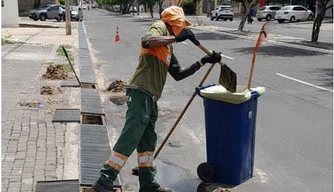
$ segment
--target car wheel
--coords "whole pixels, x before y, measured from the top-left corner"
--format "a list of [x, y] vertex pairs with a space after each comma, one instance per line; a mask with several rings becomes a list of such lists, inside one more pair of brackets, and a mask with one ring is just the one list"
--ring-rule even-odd
[[266, 21], [270, 21], [272, 19], [271, 15], [267, 15], [266, 17]]
[[293, 23], [296, 21], [295, 17], [293, 15], [290, 19], [290, 22]]
[[219, 22], [219, 18], [217, 14], [215, 18], [217, 22], [218, 20]]
[[210, 18], [212, 20], [214, 20], [214, 18], [211, 13]]
[[35, 18], [32, 20], [37, 21], [38, 21], [38, 18]]
[[61, 18], [59, 18], [55, 19], [59, 22], [61, 21]]
[[233, 18], [231, 18], [230, 21], [233, 21]]
[[222, 19], [225, 21], [227, 21], [227, 19]]
[[40, 20], [42, 21], [46, 21], [47, 17], [45, 14], [41, 14], [43, 15], [40, 15]]
[[258, 21], [262, 21], [262, 19], [258, 18], [257, 19]]
[[310, 21], [313, 20], [313, 15], [311, 13], [308, 17], [309, 22]]
[[283, 23], [285, 21], [283, 20], [278, 20], [278, 23]]

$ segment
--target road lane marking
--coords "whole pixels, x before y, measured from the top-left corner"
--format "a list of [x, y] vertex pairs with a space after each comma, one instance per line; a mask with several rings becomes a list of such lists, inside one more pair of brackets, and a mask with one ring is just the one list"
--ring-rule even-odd
[[306, 85], [316, 88], [326, 91], [333, 92], [333, 90], [325, 88], [320, 86], [314, 85], [310, 83], [300, 80], [294, 78], [278, 73], [276, 73], [276, 75], [281, 76], [281, 77], [289, 79], [303, 84]]
[[85, 34], [87, 35], [86, 28], [83, 20], [83, 29]]
[[221, 56], [231, 60], [234, 60], [234, 58], [221, 54]]
[[189, 43], [183, 42], [182, 43], [187, 45]]
[[146, 30], [146, 28], [145, 27], [141, 27], [141, 29]]
[[136, 26], [134, 23], [133, 26]]

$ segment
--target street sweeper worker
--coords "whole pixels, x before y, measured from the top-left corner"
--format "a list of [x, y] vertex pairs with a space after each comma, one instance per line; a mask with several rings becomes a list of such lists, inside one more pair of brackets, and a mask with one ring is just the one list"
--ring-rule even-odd
[[140, 192], [170, 192], [171, 190], [160, 186], [154, 178], [155, 175], [153, 166], [154, 154], [157, 141], [157, 135], [155, 132], [155, 124], [158, 114], [157, 102], [161, 95], [166, 81], [167, 73], [170, 73], [173, 78], [178, 81], [183, 79], [193, 74], [207, 63], [216, 63], [221, 61], [220, 53], [215, 53], [211, 56], [204, 56], [203, 58], [183, 70], [173, 53], [172, 43], [179, 42], [194, 38], [194, 35], [188, 27], [192, 24], [185, 19], [184, 13], [182, 8], [176, 6], [172, 6], [161, 12], [161, 21], [154, 22], [141, 41], [142, 47], [139, 58], [139, 64], [127, 87], [126, 94], [128, 98], [127, 105], [126, 122], [119, 138], [114, 146], [113, 151], [110, 157], [103, 166], [101, 170], [101, 176], [92, 187], [99, 192], [109, 192], [113, 191], [113, 182], [133, 151], [137, 149], [139, 173]]

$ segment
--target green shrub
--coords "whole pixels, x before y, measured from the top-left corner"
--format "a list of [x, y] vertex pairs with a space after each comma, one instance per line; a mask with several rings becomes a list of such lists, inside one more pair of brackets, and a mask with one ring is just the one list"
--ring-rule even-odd
[[182, 3], [181, 7], [183, 8], [185, 14], [188, 15], [192, 15], [196, 14], [196, 1], [194, 0], [183, 0]]
[[59, 2], [61, 5], [65, 5], [65, 0], [59, 0]]

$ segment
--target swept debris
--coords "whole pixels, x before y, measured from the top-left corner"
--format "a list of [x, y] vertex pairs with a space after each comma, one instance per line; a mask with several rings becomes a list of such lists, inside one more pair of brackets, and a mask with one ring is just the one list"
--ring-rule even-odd
[[41, 108], [45, 106], [45, 103], [42, 103], [37, 101], [34, 101], [30, 102], [21, 102], [19, 103], [21, 107], [22, 106], [34, 108]]
[[42, 86], [40, 90], [40, 94], [43, 95], [55, 95], [64, 93], [64, 89], [63, 91], [62, 89], [58, 87], [56, 88], [57, 87], [46, 86]]
[[107, 91], [118, 92], [125, 92], [125, 90], [126, 82], [121, 80], [116, 80], [114, 81], [108, 86]]
[[66, 73], [62, 65], [50, 65], [47, 69], [46, 73], [44, 74], [43, 74], [42, 78], [46, 79], [57, 80], [64, 80], [69, 79], [67, 72]]
[[110, 99], [111, 102], [117, 105], [124, 105], [126, 103], [127, 99], [128, 98], [124, 95], [120, 96], [118, 95], [114, 95], [116, 96], [111, 96]]

